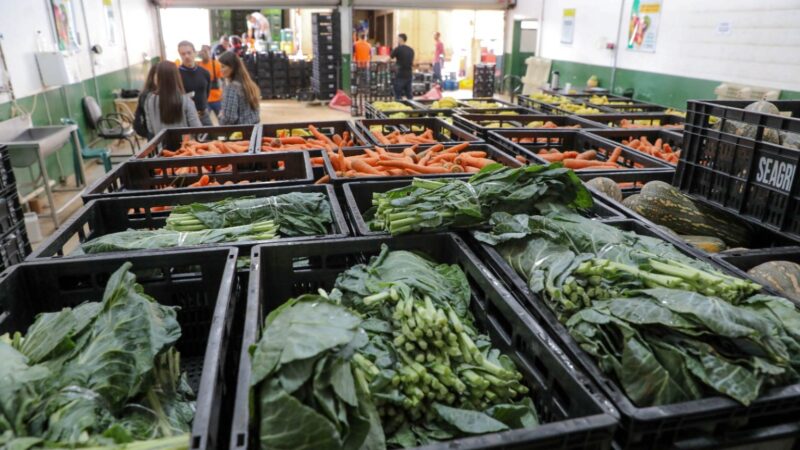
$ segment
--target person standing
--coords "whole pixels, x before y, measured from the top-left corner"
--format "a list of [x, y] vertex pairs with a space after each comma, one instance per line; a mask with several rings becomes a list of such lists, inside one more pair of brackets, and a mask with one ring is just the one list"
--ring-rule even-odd
[[133, 128], [138, 135], [147, 139], [148, 140], [152, 139], [154, 136], [150, 134], [147, 124], [144, 107], [147, 96], [156, 91], [155, 80], [155, 75], [158, 65], [151, 65], [141, 92], [138, 98], [137, 107], [134, 116]]
[[212, 126], [208, 109], [208, 99], [211, 81], [209, 72], [197, 65], [196, 60], [197, 55], [194, 45], [188, 41], [181, 41], [178, 45], [178, 50], [181, 58], [180, 75], [186, 93], [193, 99], [197, 113], [203, 126]]
[[253, 12], [247, 16], [248, 37], [259, 40], [270, 42], [272, 41], [271, 36], [271, 32], [269, 20], [264, 15], [259, 12]]
[[359, 68], [366, 67], [368, 66], [370, 61], [371, 55], [371, 45], [367, 42], [366, 37], [366, 33], [362, 32], [359, 36], [359, 38], [354, 44], [354, 61]]
[[219, 119], [221, 125], [248, 124], [258, 124], [260, 120], [260, 98], [258, 86], [252, 80], [241, 59], [232, 52], [227, 52], [219, 57], [222, 75], [228, 83], [223, 90], [222, 105], [222, 111]]
[[396, 60], [397, 70], [394, 85], [395, 100], [401, 100], [403, 96], [413, 100], [412, 88], [413, 74], [412, 70], [414, 57], [414, 50], [410, 47], [406, 45], [407, 37], [405, 33], [398, 34], [399, 45], [391, 51], [390, 57]]
[[197, 113], [194, 102], [185, 93], [178, 67], [169, 61], [162, 61], [156, 67], [153, 83], [151, 87], [152, 91], [145, 93], [144, 110], [146, 125], [150, 136], [154, 136], [165, 128], [182, 127], [198, 127], [202, 126]]
[[212, 48], [212, 57], [215, 59], [221, 55], [221, 54], [230, 49], [231, 45], [229, 37], [226, 35], [222, 35], [219, 39], [218, 43]]
[[207, 71], [210, 75], [210, 82], [208, 100], [208, 106], [209, 110], [213, 111], [218, 119], [220, 114], [222, 94], [221, 85], [222, 74], [221, 73], [220, 63], [216, 60], [211, 58], [211, 48], [207, 45], [203, 45], [199, 53], [201, 60], [198, 65]]
[[445, 57], [445, 53], [444, 44], [440, 41], [440, 32], [435, 32], [434, 37], [435, 43], [435, 47], [433, 63], [433, 81], [441, 83], [442, 81], [442, 70], [444, 63]]

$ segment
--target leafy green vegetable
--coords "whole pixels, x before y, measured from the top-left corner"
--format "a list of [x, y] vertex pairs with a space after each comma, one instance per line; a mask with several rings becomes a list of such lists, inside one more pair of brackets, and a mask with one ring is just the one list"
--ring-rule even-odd
[[85, 303], [77, 307], [39, 315], [24, 337], [20, 333], [0, 337], [0, 444], [9, 448], [28, 448], [39, 445], [66, 447], [111, 446], [128, 442], [133, 449], [188, 448], [188, 433], [194, 414], [193, 394], [180, 370], [179, 358], [174, 346], [181, 334], [174, 308], [159, 304], [143, 292], [130, 271], [130, 263], [126, 263], [109, 278], [102, 301]]
[[641, 406], [659, 405], [699, 399], [716, 394], [726, 395], [746, 405], [752, 403], [766, 387], [799, 382], [800, 314], [791, 303], [783, 299], [755, 294], [760, 287], [754, 283], [725, 275], [706, 263], [683, 255], [667, 242], [625, 231], [564, 211], [554, 211], [542, 216], [495, 214], [492, 218], [493, 232], [475, 234], [478, 239], [495, 246], [504, 259], [525, 279], [533, 292], [540, 294], [582, 349], [593, 356], [601, 370], [615, 378], [634, 403]]
[[327, 233], [332, 223], [332, 216], [330, 204], [323, 193], [290, 192], [285, 194], [267, 197], [245, 197], [226, 199], [212, 203], [195, 203], [174, 207], [167, 220], [166, 229], [178, 231], [193, 231], [234, 227], [266, 221], [273, 221], [284, 236], [322, 235]]
[[591, 195], [572, 171], [562, 167], [560, 163], [546, 165], [509, 168], [500, 164], [489, 165], [465, 182], [460, 180], [432, 180], [416, 179], [408, 186], [373, 195], [373, 208], [366, 213], [374, 218], [370, 221], [370, 228], [377, 231], [388, 231], [394, 235], [423, 230], [439, 230], [454, 227], [471, 227], [487, 223], [491, 213], [501, 211], [513, 214], [540, 212], [539, 208], [552, 203], [559, 203], [571, 208], [585, 209], [592, 206]]
[[261, 417], [259, 428], [261, 447], [265, 449], [369, 449], [385, 447], [383, 432], [373, 403], [366, 390], [359, 387], [351, 368], [351, 361], [355, 351], [366, 343], [366, 335], [360, 327], [361, 320], [358, 316], [318, 295], [305, 295], [289, 302], [269, 316], [261, 340], [254, 348], [251, 384], [257, 394]]
[[276, 238], [278, 234], [278, 228], [272, 221], [264, 221], [235, 227], [184, 232], [164, 229], [152, 230], [130, 230], [104, 235], [83, 243], [81, 247], [84, 252], [90, 254], [109, 252], [167, 248], [242, 241], [250, 241], [271, 240]]
[[488, 337], [477, 332], [469, 308], [471, 293], [466, 276], [457, 265], [435, 264], [424, 257], [408, 251], [390, 251], [384, 246], [379, 255], [338, 275], [333, 291], [291, 299], [266, 317], [264, 333], [253, 351], [252, 380], [253, 392], [261, 412], [260, 435], [262, 449], [326, 448], [381, 449], [389, 447], [412, 447], [465, 436], [539, 425], [532, 401], [524, 396], [529, 391], [511, 359], [492, 348]]

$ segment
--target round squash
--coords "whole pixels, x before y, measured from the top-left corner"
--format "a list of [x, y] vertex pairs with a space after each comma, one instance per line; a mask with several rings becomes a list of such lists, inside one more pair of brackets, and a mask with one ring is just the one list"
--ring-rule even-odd
[[751, 268], [747, 273], [754, 279], [764, 285], [771, 287], [791, 300], [800, 301], [800, 264], [789, 261], [782, 261], [770, 261]]
[[632, 194], [624, 199], [622, 202], [623, 205], [629, 209], [635, 212], [640, 213], [638, 206], [639, 199], [641, 194]]
[[781, 132], [781, 144], [783, 146], [800, 150], [800, 133], [785, 132]]
[[616, 182], [606, 177], [597, 177], [599, 178], [594, 178], [586, 182], [587, 185], [597, 190], [618, 202], [623, 201], [622, 191]]

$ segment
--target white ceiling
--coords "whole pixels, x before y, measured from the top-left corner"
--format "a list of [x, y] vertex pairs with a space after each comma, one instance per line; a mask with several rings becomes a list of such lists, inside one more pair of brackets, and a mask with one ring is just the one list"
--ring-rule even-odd
[[[248, 8], [281, 7], [301, 8], [324, 7], [331, 7], [338, 6], [343, 0], [152, 0], [160, 7], [225, 8]], [[351, 4], [354, 8], [369, 9], [409, 8], [422, 9], [504, 9], [510, 0], [352, 0]]]

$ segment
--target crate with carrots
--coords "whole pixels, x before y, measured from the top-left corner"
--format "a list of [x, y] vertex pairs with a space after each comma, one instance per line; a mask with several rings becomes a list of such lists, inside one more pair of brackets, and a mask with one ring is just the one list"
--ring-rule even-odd
[[460, 143], [409, 146], [403, 149], [397, 148], [385, 149], [379, 146], [372, 149], [341, 149], [323, 154], [323, 160], [328, 174], [316, 183], [332, 182], [337, 183], [355, 180], [385, 179], [387, 177], [467, 177], [489, 164], [497, 162], [511, 167], [519, 167], [523, 162], [490, 145], [483, 143], [464, 142]]
[[574, 116], [540, 115], [535, 114], [523, 115], [498, 115], [476, 114], [459, 114], [454, 117], [456, 125], [488, 141], [489, 137], [488, 131], [499, 129], [518, 129], [533, 128], [556, 129], [569, 129], [592, 128], [599, 125], [588, 120]]
[[610, 140], [627, 148], [633, 149], [659, 159], [671, 165], [677, 165], [683, 144], [683, 137], [681, 133], [665, 129], [606, 129], [602, 130], [589, 130], [588, 133], [606, 139]]
[[372, 144], [387, 148], [397, 147], [404, 148], [410, 145], [417, 144], [422, 145], [426, 144], [472, 142], [481, 142], [481, 139], [466, 131], [437, 117], [425, 117], [419, 118], [375, 119], [365, 119], [356, 122], [363, 135], [370, 139]]
[[660, 128], [678, 130], [683, 130], [684, 118], [673, 114], [653, 113], [622, 113], [620, 114], [594, 114], [582, 116], [578, 114], [581, 118], [597, 123], [602, 127], [611, 128]]
[[145, 149], [136, 156], [137, 159], [157, 158], [211, 156], [242, 154], [250, 153], [252, 149], [256, 144], [257, 130], [255, 125], [231, 125], [229, 126], [170, 128], [161, 131], [145, 145]]
[[638, 103], [626, 104], [607, 104], [596, 106], [602, 110], [613, 114], [640, 113], [662, 113], [667, 112], [668, 108], [660, 105], [636, 102]]
[[260, 145], [256, 148], [261, 152], [278, 152], [292, 150], [315, 150], [334, 149], [340, 146], [347, 147], [368, 145], [372, 142], [364, 137], [358, 127], [349, 121], [324, 121], [311, 123], [292, 123], [264, 124], [259, 126]]
[[517, 106], [510, 102], [491, 97], [475, 97], [477, 98], [458, 99], [459, 108], [468, 108], [483, 109], [512, 108]]
[[609, 171], [647, 169], [655, 169], [674, 170], [667, 163], [646, 154], [618, 145], [611, 141], [581, 131], [532, 129], [530, 130], [502, 130], [490, 131], [490, 139], [503, 149], [511, 153], [526, 158], [528, 162], [537, 164], [560, 161], [568, 168], [578, 171]]
[[84, 203], [99, 198], [150, 195], [157, 193], [188, 192], [228, 189], [302, 184], [312, 182], [313, 175], [308, 154], [304, 152], [284, 152], [280, 153], [249, 154], [230, 156], [133, 159], [120, 165], [87, 188], [82, 195]]

